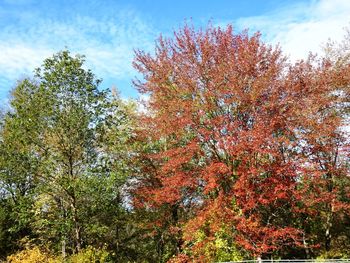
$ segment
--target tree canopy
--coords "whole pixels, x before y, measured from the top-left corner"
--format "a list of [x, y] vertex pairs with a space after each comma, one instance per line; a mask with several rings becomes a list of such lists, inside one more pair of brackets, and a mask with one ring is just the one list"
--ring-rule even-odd
[[340, 88], [349, 84], [349, 65], [338, 68], [333, 66], [330, 60], [316, 58], [311, 56], [305, 61], [300, 61], [294, 64], [288, 62], [279, 48], [274, 48], [261, 42], [259, 33], [250, 36], [247, 31], [235, 35], [231, 26], [224, 29], [210, 27], [199, 31], [187, 25], [171, 39], [159, 38], [155, 55], [137, 52], [134, 65], [143, 75], [145, 80], [135, 83], [140, 92], [149, 95], [149, 113], [143, 119], [144, 131], [147, 137], [155, 141], [162, 141], [163, 145], [154, 153], [146, 153], [157, 168], [141, 180], [137, 202], [141, 201], [154, 208], [166, 205], [177, 211], [175, 220], [180, 227], [181, 251], [179, 258], [187, 257], [192, 259], [205, 258], [205, 250], [211, 250], [215, 260], [215, 249], [211, 248], [213, 241], [223, 238], [218, 233], [223, 232], [227, 242], [233, 242], [237, 248], [255, 256], [283, 253], [287, 247], [297, 249], [314, 240], [306, 235], [301, 218], [318, 215], [322, 217], [326, 250], [330, 249], [331, 237], [330, 230], [336, 211], [343, 216], [349, 217], [349, 206], [346, 195], [337, 185], [349, 190], [349, 178], [346, 153], [349, 143], [341, 129], [343, 117], [338, 106], [342, 103], [342, 96], [337, 96]]
[[18, 82], [12, 91], [10, 101], [11, 108], [0, 117], [0, 258], [12, 262], [117, 262], [217, 262], [259, 258], [315, 258], [350, 257], [350, 175], [349, 104], [350, 64], [344, 48], [348, 42], [327, 44], [325, 56], [310, 55], [306, 60], [290, 62], [281, 49], [264, 43], [259, 33], [252, 34], [247, 31], [236, 33], [230, 25], [225, 28], [211, 26], [198, 30], [187, 24], [168, 38], [160, 37], [152, 54], [137, 49], [133, 64], [141, 77], [133, 84], [146, 99], [142, 108], [134, 101], [121, 99], [117, 91], [99, 88], [101, 81], [85, 65], [85, 57], [63, 50], [46, 59], [33, 75]]

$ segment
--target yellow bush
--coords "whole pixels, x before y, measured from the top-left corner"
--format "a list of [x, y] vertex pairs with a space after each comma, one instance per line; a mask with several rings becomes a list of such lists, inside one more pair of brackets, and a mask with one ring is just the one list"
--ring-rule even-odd
[[30, 248], [29, 247], [25, 249], [7, 257], [7, 262], [12, 263], [59, 263], [60, 261], [59, 259], [54, 257], [43, 251], [39, 248], [39, 247], [35, 246]]
[[[38, 246], [34, 246], [26, 245], [26, 248], [14, 254], [7, 257], [7, 262], [10, 263], [57, 263], [64, 262], [58, 257], [52, 256], [51, 254]], [[74, 254], [67, 258], [65, 262], [72, 263], [104, 263], [108, 262], [109, 253], [103, 249], [96, 249], [90, 246], [76, 254]]]

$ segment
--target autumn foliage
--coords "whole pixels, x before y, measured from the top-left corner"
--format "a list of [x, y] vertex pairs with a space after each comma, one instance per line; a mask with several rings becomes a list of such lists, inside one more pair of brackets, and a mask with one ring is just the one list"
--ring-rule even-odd
[[[246, 31], [236, 34], [230, 25], [224, 29], [210, 26], [205, 30], [196, 31], [192, 26], [185, 26], [170, 39], [159, 37], [154, 55], [138, 51], [133, 65], [145, 78], [135, 83], [140, 92], [149, 96], [146, 113], [142, 118], [143, 127], [140, 136], [154, 143], [154, 148], [143, 153], [143, 174], [139, 177], [135, 205], [153, 209], [164, 209], [172, 212], [165, 217], [163, 222], [172, 220], [172, 227], [176, 226], [178, 243], [177, 262], [199, 261], [204, 262], [213, 260], [213, 256], [205, 252], [210, 243], [217, 240], [219, 231], [224, 231], [226, 240], [232, 240], [240, 251], [256, 257], [270, 254], [285, 248], [294, 248], [318, 246], [320, 242], [327, 242], [327, 223], [333, 220], [338, 210], [342, 215], [349, 214], [349, 174], [344, 162], [349, 157], [345, 133], [342, 107], [344, 103], [343, 88], [350, 84], [350, 71], [348, 66], [334, 67], [331, 61], [311, 56], [305, 61], [290, 63], [278, 47], [272, 47], [262, 42], [259, 33], [251, 35]], [[324, 239], [312, 241], [306, 226], [309, 216], [316, 218], [324, 217]]]
[[0, 113], [0, 262], [157, 262], [161, 263], [218, 262], [234, 262], [254, 259], [325, 259], [350, 258], [350, 47], [350, 31], [342, 44], [330, 43], [323, 57], [310, 54], [306, 60], [293, 62], [283, 55], [282, 48], [264, 44], [259, 33], [235, 32], [231, 26], [224, 28], [209, 26], [202, 30], [186, 25], [170, 38], [159, 37], [154, 53], [136, 51], [134, 65], [141, 78], [134, 83], [145, 99], [143, 107], [119, 97], [116, 90], [99, 90], [100, 80], [84, 65], [85, 57], [64, 50], [44, 60], [42, 66], [36, 69], [33, 76], [19, 81], [11, 92], [10, 109]]

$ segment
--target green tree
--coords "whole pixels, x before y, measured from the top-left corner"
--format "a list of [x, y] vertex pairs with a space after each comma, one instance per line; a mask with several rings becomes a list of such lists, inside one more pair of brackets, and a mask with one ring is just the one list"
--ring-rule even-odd
[[[101, 160], [104, 155], [101, 151], [103, 134], [107, 123], [114, 110], [107, 90], [103, 91], [97, 89], [101, 80], [97, 79], [91, 71], [83, 68], [84, 58], [80, 56], [72, 57], [68, 51], [63, 51], [45, 60], [41, 68], [36, 69], [34, 79], [26, 79], [20, 82], [13, 91], [11, 103], [12, 110], [5, 118], [4, 130], [29, 149], [30, 157], [35, 159], [38, 165], [33, 177], [37, 181], [33, 207], [25, 211], [33, 211], [35, 220], [30, 223], [32, 227], [45, 243], [49, 241], [53, 244], [60, 244], [63, 257], [67, 250], [79, 252], [84, 242], [82, 235], [86, 227], [82, 218], [86, 191], [86, 184], [93, 176], [101, 176], [106, 170]], [[13, 158], [15, 168], [19, 161]], [[29, 172], [31, 166], [23, 170]], [[20, 154], [15, 154], [16, 158], [20, 158]], [[20, 183], [24, 182], [24, 178], [20, 178]], [[12, 183], [15, 177], [10, 177]]]
[[38, 157], [32, 154], [32, 148], [28, 145], [26, 139], [19, 135], [23, 132], [20, 128], [18, 120], [11, 118], [12, 114], [8, 112], [7, 116], [3, 116], [0, 127], [0, 200], [1, 204], [0, 215], [0, 252], [1, 256], [5, 256], [18, 248], [19, 241], [25, 237], [33, 234], [30, 225], [30, 219], [33, 215], [31, 208], [33, 203], [33, 198], [35, 191], [35, 184], [36, 186], [35, 176], [38, 170]]
[[[45, 60], [41, 68], [35, 70], [35, 78], [22, 80], [12, 92], [11, 109], [3, 118], [3, 124], [0, 130], [2, 147], [0, 153], [1, 183], [8, 186], [1, 201], [12, 206], [4, 206], [0, 213], [0, 225], [4, 227], [0, 233], [0, 241], [4, 243], [8, 242], [8, 222], [13, 221], [12, 226], [18, 228], [22, 225], [8, 216], [8, 211], [18, 211], [12, 216], [24, 220], [26, 231], [14, 237], [10, 244], [14, 244], [24, 237], [30, 242], [56, 253], [60, 252], [63, 258], [70, 254], [83, 252], [82, 248], [107, 249], [112, 260], [119, 262], [139, 261], [147, 251], [154, 247], [151, 241], [143, 246], [139, 245], [146, 231], [138, 223], [142, 213], [135, 213], [131, 204], [130, 188], [133, 179], [128, 179], [130, 174], [138, 173], [138, 164], [134, 162], [137, 147], [134, 139], [136, 132], [136, 103], [121, 100], [116, 92], [102, 91], [98, 89], [100, 81], [90, 71], [83, 68], [84, 58], [80, 56], [72, 57], [68, 51], [63, 51]], [[14, 191], [26, 186], [25, 190], [15, 195], [27, 201], [20, 205], [11, 201]], [[15, 246], [11, 250], [4, 248], [10, 254], [19, 248]], [[148, 257], [152, 260], [151, 251]]]

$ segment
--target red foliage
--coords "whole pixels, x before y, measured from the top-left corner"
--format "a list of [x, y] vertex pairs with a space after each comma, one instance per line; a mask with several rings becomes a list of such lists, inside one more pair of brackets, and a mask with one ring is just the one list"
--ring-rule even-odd
[[[138, 190], [143, 202], [157, 206], [164, 204], [178, 204], [184, 207], [191, 206], [193, 218], [183, 222], [187, 240], [192, 240], [196, 231], [206, 229], [206, 234], [210, 239], [223, 225], [232, 226], [232, 234], [241, 246], [256, 256], [288, 246], [300, 245], [301, 232], [292, 221], [298, 213], [313, 205], [307, 203], [304, 208], [298, 206], [302, 202], [318, 202], [316, 191], [311, 194], [297, 186], [305, 178], [315, 178], [325, 173], [317, 165], [320, 161], [326, 165], [316, 154], [334, 149], [334, 140], [341, 118], [325, 112], [334, 104], [334, 97], [330, 96], [336, 86], [349, 82], [343, 73], [334, 70], [327, 61], [318, 62], [313, 56], [307, 61], [288, 65], [279, 48], [273, 48], [261, 42], [259, 33], [249, 36], [247, 32], [234, 34], [231, 25], [224, 29], [211, 27], [197, 32], [191, 27], [187, 26], [175, 34], [174, 39], [159, 38], [155, 56], [137, 51], [134, 66], [146, 79], [135, 83], [141, 93], [149, 95], [148, 112], [143, 118], [145, 136], [155, 141], [162, 140], [163, 145], [156, 154], [148, 154], [147, 158], [158, 165], [151, 179]], [[322, 196], [322, 201], [335, 199], [331, 196]]]

